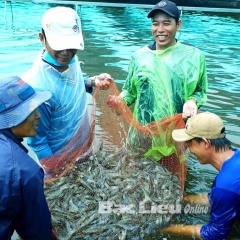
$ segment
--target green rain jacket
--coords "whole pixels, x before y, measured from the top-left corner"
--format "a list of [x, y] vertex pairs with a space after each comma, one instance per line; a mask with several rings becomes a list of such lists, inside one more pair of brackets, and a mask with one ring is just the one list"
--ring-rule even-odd
[[162, 118], [171, 116], [177, 113], [181, 113], [183, 108], [183, 104], [188, 100], [193, 98], [197, 100], [197, 106], [199, 107], [206, 102], [207, 98], [206, 94], [208, 86], [205, 57], [203, 53], [196, 48], [178, 42], [174, 45], [164, 50], [152, 50], [146, 46], [135, 52], [130, 61], [128, 75], [122, 91], [120, 95], [128, 105], [135, 103], [133, 114], [141, 124], [146, 124], [158, 120]]
[[[130, 61], [128, 75], [122, 91], [120, 95], [128, 106], [135, 103], [133, 113], [140, 124], [144, 125], [153, 122], [159, 122], [163, 118], [168, 118], [178, 113], [182, 113], [184, 103], [188, 100], [193, 98], [197, 100], [197, 106], [199, 107], [206, 102], [207, 98], [206, 94], [208, 87], [205, 56], [199, 49], [178, 42], [174, 45], [164, 50], [152, 50], [146, 46], [135, 52]], [[177, 151], [175, 148], [168, 133], [157, 136], [152, 136], [149, 141], [143, 140], [139, 134], [138, 130], [130, 126], [128, 137], [128, 144], [136, 147], [145, 148], [147, 152], [144, 156], [150, 156], [157, 160], [161, 159], [162, 156], [169, 156]]]

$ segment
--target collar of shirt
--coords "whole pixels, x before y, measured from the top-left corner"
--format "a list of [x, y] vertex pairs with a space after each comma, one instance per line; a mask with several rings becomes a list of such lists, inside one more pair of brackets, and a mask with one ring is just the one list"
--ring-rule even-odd
[[11, 139], [20, 147], [27, 153], [28, 153], [28, 151], [26, 147], [21, 143], [23, 140], [23, 138], [18, 138], [14, 135], [10, 129], [1, 129], [0, 132], [1, 133], [5, 135], [6, 136]]
[[[148, 48], [151, 50], [156, 50], [156, 42], [153, 43], [148, 46]], [[176, 42], [177, 44], [177, 40], [176, 38]]]

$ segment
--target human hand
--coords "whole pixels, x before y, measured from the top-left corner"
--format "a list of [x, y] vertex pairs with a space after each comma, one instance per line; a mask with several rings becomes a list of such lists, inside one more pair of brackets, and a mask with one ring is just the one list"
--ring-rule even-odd
[[122, 104], [123, 100], [120, 96], [109, 95], [107, 101], [107, 105], [113, 109], [115, 109], [115, 110], [120, 108]]
[[192, 117], [196, 115], [198, 113], [198, 109], [196, 104], [196, 100], [195, 99], [191, 99], [187, 101], [186, 101], [184, 105], [183, 104], [183, 108], [182, 117], [185, 118]]
[[107, 105], [114, 110], [116, 111], [114, 112], [118, 115], [121, 115], [122, 109], [122, 105], [124, 100], [119, 96], [109, 95], [107, 101]]
[[99, 88], [101, 90], [105, 90], [109, 89], [110, 86], [114, 83], [114, 79], [107, 73], [101, 73], [101, 74], [95, 77], [95, 87]]

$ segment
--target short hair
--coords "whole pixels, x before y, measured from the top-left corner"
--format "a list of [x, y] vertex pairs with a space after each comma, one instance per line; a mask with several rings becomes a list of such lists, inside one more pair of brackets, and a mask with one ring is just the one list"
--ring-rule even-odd
[[[231, 145], [232, 144], [231, 141], [230, 141], [224, 136], [223, 138], [215, 139], [207, 139], [210, 143], [215, 149], [216, 152], [220, 152], [221, 150], [225, 150], [224, 151], [233, 149]], [[202, 138], [195, 137], [194, 140], [199, 144], [204, 141]]]
[[46, 39], [46, 37], [44, 29], [42, 27], [42, 33], [44, 37], [45, 41]]
[[174, 19], [176, 23], [176, 26], [178, 24], [181, 19], [179, 18], [180, 19], [175, 18]]

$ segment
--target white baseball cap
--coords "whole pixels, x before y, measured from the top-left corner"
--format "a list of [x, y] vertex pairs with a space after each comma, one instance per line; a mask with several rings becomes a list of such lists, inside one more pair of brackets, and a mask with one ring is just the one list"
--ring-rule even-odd
[[59, 6], [57, 7], [51, 8], [46, 11], [42, 18], [42, 27], [45, 33], [46, 38], [51, 48], [56, 51], [68, 49], [75, 49], [84, 50], [84, 43], [81, 28], [81, 24], [80, 19], [77, 13], [74, 9], [67, 7]]

